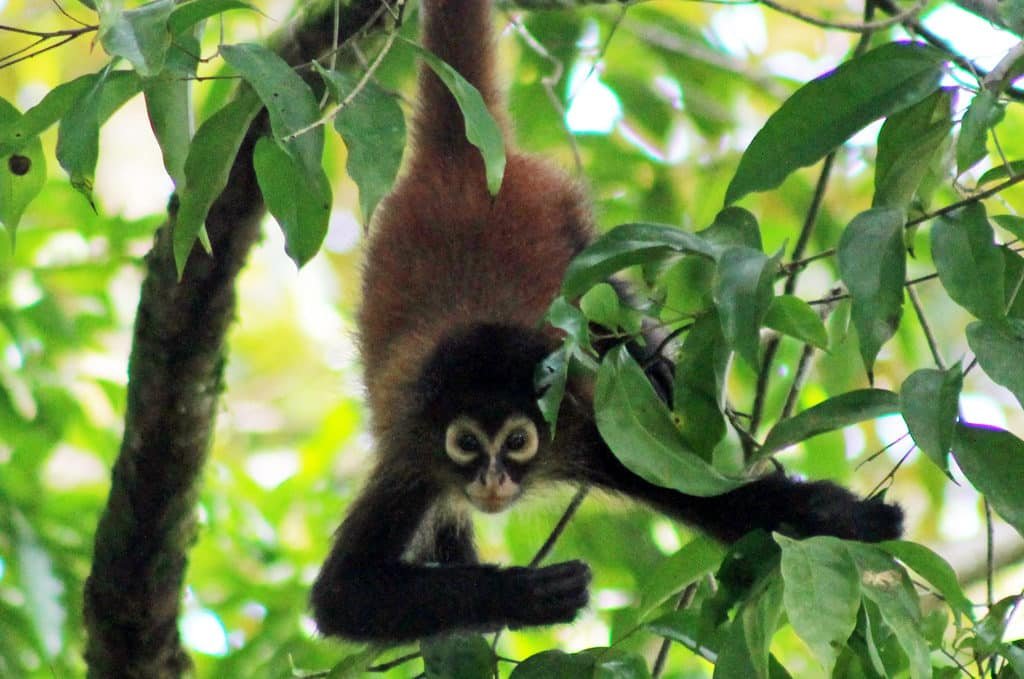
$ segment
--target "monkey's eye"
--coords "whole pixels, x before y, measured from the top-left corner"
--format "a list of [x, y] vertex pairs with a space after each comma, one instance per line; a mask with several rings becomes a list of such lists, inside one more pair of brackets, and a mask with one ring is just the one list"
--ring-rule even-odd
[[456, 444], [459, 449], [466, 452], [479, 452], [482, 448], [480, 441], [475, 435], [467, 431], [462, 431], [457, 437]]
[[508, 451], [517, 451], [521, 450], [526, 446], [528, 439], [527, 433], [521, 430], [516, 430], [509, 434], [505, 441], [505, 446]]

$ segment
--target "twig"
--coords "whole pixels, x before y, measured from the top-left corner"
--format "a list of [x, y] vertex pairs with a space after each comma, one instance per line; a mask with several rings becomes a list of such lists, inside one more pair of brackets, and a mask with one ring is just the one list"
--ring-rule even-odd
[[940, 370], [946, 370], [946, 365], [941, 355], [940, 349], [937, 341], [925, 316], [924, 308], [914, 287], [910, 285], [906, 285], [908, 297], [909, 297], [916, 314], [930, 350], [935, 364]]
[[810, 368], [812, 358], [815, 350], [814, 346], [809, 344], [805, 344], [801, 353], [789, 392], [780, 415], [780, 419], [785, 419], [791, 416], [795, 408], [796, 404]]
[[852, 22], [839, 22], [822, 19], [782, 4], [774, 0], [759, 0], [760, 4], [797, 19], [808, 24], [823, 28], [859, 33], [869, 33], [903, 23], [913, 18], [926, 6], [928, 0], [920, 0], [912, 7], [888, 18], [874, 21]]
[[[651, 673], [652, 679], [658, 679], [664, 671], [672, 641], [669, 637], [664, 637]], [[694, 599], [698, 583], [694, 582], [686, 586], [681, 593], [677, 602], [674, 610], [678, 611], [688, 607]]]
[[598, 65], [604, 58], [612, 40], [618, 29], [622, 23], [630, 6], [629, 4], [623, 4], [618, 15], [614, 21], [604, 42], [599, 49], [583, 79], [581, 79], [575, 91], [569, 94], [567, 98], [567, 103], [571, 104], [582, 90], [587, 81], [592, 77], [597, 69]]
[[366, 672], [379, 673], [383, 673], [401, 665], [421, 657], [421, 653], [419, 651], [415, 651], [386, 662], [371, 666], [366, 668]]

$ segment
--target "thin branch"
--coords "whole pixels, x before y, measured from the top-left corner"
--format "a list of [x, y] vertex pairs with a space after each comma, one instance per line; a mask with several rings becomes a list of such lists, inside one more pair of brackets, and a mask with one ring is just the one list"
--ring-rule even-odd
[[421, 657], [421, 652], [415, 651], [386, 662], [371, 666], [366, 668], [366, 672], [377, 673], [383, 673], [400, 666], [406, 663], [417, 659]]
[[[664, 671], [672, 641], [669, 637], [665, 637], [662, 642], [655, 662], [651, 673], [652, 679], [659, 679]], [[697, 588], [697, 583], [695, 582], [686, 586], [681, 593], [678, 599], [674, 610], [678, 611], [687, 608], [692, 602], [695, 596]]]
[[874, 21], [850, 22], [842, 22], [825, 20], [799, 10], [784, 5], [775, 0], [758, 0], [760, 4], [814, 26], [829, 29], [860, 33], [869, 33], [901, 24], [915, 17], [927, 4], [927, 0], [920, 0], [911, 7], [888, 18]]
[[1007, 52], [1004, 56], [990, 72], [982, 78], [981, 83], [984, 88], [998, 93], [1003, 91], [1020, 71], [1019, 63], [1024, 57], [1024, 41], [1021, 41]]
[[916, 291], [913, 286], [908, 284], [906, 286], [908, 295], [916, 314], [930, 350], [935, 364], [940, 370], [945, 370], [946, 366], [941, 354], [940, 348], [932, 330], [925, 316], [924, 308]]
[[779, 419], [785, 419], [791, 416], [796, 406], [799, 396], [807, 377], [815, 350], [814, 346], [809, 344], [805, 344], [801, 353], [794, 376]]

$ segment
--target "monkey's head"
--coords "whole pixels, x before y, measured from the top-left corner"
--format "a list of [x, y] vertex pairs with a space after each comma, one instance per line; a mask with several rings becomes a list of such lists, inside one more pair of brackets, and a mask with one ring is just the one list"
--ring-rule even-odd
[[536, 366], [551, 350], [538, 331], [510, 325], [482, 324], [455, 332], [439, 344], [418, 381], [418, 389], [424, 405], [422, 413], [430, 444], [444, 461], [442, 465], [446, 479], [455, 484], [470, 502], [481, 511], [492, 513], [504, 510], [520, 497], [531, 480], [531, 475], [546, 454], [547, 428], [536, 403], [537, 395], [533, 377]]

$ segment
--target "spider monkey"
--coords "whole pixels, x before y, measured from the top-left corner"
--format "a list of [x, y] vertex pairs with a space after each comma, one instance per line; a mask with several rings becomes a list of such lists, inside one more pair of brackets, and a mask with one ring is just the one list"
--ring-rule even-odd
[[[540, 322], [560, 287], [568, 262], [591, 241], [593, 230], [586, 196], [577, 183], [545, 161], [508, 146], [506, 171], [499, 194], [489, 195], [481, 155], [466, 139], [462, 113], [442, 82], [425, 66], [419, 76], [419, 105], [412, 121], [412, 157], [392, 194], [381, 204], [366, 256], [363, 304], [359, 315], [360, 343], [378, 457], [376, 468], [345, 519], [312, 590], [311, 604], [320, 632], [358, 640], [400, 642], [441, 633], [569, 622], [588, 601], [589, 567], [577, 560], [539, 568], [503, 567], [478, 563], [467, 509], [499, 513], [532, 487], [550, 481], [586, 484], [631, 497], [728, 543], [755, 529], [776, 530], [798, 537], [823, 534], [870, 542], [900, 536], [902, 511], [877, 499], [862, 500], [830, 482], [799, 482], [777, 472], [715, 497], [694, 497], [648, 483], [625, 468], [601, 440], [592, 412], [592, 385], [581, 379], [569, 384], [553, 441], [535, 400], [534, 367], [561, 342], [557, 333]], [[422, 0], [423, 45], [458, 70], [480, 93], [508, 136], [494, 65], [490, 0]]]

